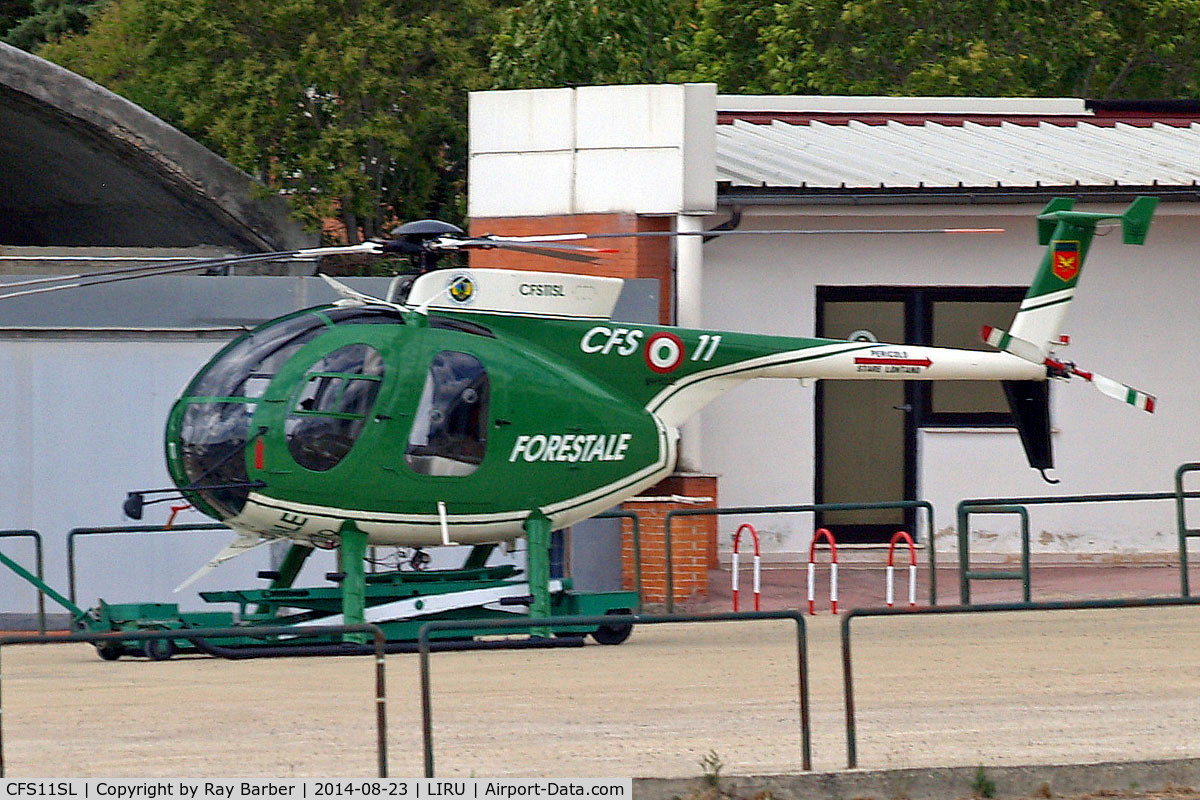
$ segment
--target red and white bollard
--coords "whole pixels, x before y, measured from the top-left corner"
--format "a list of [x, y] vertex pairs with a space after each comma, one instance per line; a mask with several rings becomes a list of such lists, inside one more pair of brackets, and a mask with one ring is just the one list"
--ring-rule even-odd
[[838, 590], [838, 568], [837, 549], [835, 539], [829, 530], [822, 528], [815, 531], [810, 547], [810, 553], [808, 565], [808, 581], [807, 592], [809, 615], [815, 615], [814, 589], [815, 581], [815, 553], [818, 539], [823, 538], [827, 540], [831, 551], [830, 578], [830, 589], [831, 613], [837, 614]]
[[744, 522], [736, 531], [733, 540], [732, 565], [732, 600], [734, 613], [739, 610], [739, 550], [740, 538], [743, 530], [749, 530], [753, 541], [753, 576], [754, 610], [760, 611], [760, 571], [761, 567], [760, 546], [758, 534], [752, 525]]
[[889, 546], [887, 570], [886, 601], [888, 608], [894, 607], [894, 554], [896, 546], [899, 541], [906, 541], [910, 555], [909, 576], [909, 607], [916, 607], [916, 553], [914, 541], [906, 531], [898, 531], [892, 538]]

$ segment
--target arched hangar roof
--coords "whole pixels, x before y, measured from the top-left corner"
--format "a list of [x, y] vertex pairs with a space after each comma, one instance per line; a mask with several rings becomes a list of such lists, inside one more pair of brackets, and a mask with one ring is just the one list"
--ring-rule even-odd
[[0, 245], [26, 246], [179, 247], [213, 245], [251, 252], [293, 248], [311, 245], [315, 239], [290, 218], [283, 199], [260, 197], [255, 181], [206, 148], [148, 112], [87, 79], [22, 50], [0, 43]]

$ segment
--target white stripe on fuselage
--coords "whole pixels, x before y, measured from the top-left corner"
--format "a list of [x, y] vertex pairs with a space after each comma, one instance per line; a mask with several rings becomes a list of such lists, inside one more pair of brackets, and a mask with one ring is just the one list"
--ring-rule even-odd
[[[366, 511], [299, 503], [251, 493], [241, 514], [227, 522], [242, 528], [259, 531], [261, 535], [306, 540], [335, 540], [344, 521], [353, 522], [374, 544], [391, 545], [428, 546], [442, 544], [440, 518], [434, 509], [428, 514], [403, 514]], [[670, 474], [675, 462], [677, 431], [668, 428], [655, 418], [658, 436], [658, 456], [653, 463], [632, 474], [591, 491], [540, 508], [555, 527], [564, 527], [602, 512]], [[447, 521], [454, 543], [469, 544], [505, 541], [524, 536], [524, 524], [532, 509], [518, 509], [484, 514], [455, 514], [453, 505], [449, 503]], [[436, 508], [437, 497], [430, 497], [430, 506]]]
[[[1044, 366], [1030, 363], [1009, 353], [881, 343], [837, 342], [778, 353], [733, 363], [689, 375], [664, 388], [649, 401], [647, 409], [664, 420], [667, 425], [677, 427], [698, 410], [724, 392], [746, 380], [759, 377], [813, 379], [892, 380], [1005, 380], [1045, 379]], [[856, 359], [872, 358], [872, 350], [886, 357], [896, 356], [919, 365], [912, 368], [901, 366], [890, 372], [887, 367], [877, 370], [857, 363]]]

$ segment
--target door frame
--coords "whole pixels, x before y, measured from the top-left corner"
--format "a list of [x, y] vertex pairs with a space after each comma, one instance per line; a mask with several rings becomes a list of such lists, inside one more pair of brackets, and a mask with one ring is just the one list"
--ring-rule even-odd
[[[932, 309], [937, 302], [963, 301], [1012, 303], [1015, 309], [1027, 292], [1027, 287], [990, 285], [972, 286], [942, 286], [851, 285], [849, 286], [816, 286], [816, 333], [822, 336], [825, 320], [825, 302], [900, 302], [904, 304], [905, 325], [905, 344], [933, 345]], [[922, 427], [1015, 427], [1011, 413], [979, 412], [967, 413], [933, 412], [929, 381], [904, 381], [905, 410], [903, 467], [905, 471], [903, 500], [917, 500], [918, 434]], [[817, 384], [814, 419], [814, 496], [816, 504], [824, 501], [823, 483], [825, 447], [823, 429], [825, 395], [822, 381]], [[884, 535], [885, 525], [861, 525], [858, 532], [844, 532], [839, 538], [849, 542], [887, 542], [894, 530]], [[904, 529], [915, 535], [916, 509], [904, 509]], [[989, 323], [1007, 325], [1010, 321], [997, 319]], [[824, 515], [817, 513], [816, 522], [820, 528]]]
[[[816, 336], [823, 336], [825, 321], [825, 302], [900, 302], [904, 304], [905, 340], [912, 341], [921, 329], [918, 318], [920, 312], [914, 287], [892, 286], [816, 286]], [[908, 410], [896, 412], [904, 415], [902, 464], [904, 471], [902, 500], [916, 500], [917, 445], [916, 396], [913, 381], [904, 381], [904, 403]], [[916, 538], [916, 508], [901, 509], [903, 518], [902, 528], [892, 524], [837, 524], [841, 531], [833, 531], [837, 542], [851, 544], [886, 543], [897, 530], [907, 530]], [[816, 385], [814, 415], [814, 503], [824, 503], [824, 467], [825, 445], [823, 431], [825, 395], [825, 381], [818, 381]], [[825, 512], [814, 513], [814, 528], [828, 527]]]

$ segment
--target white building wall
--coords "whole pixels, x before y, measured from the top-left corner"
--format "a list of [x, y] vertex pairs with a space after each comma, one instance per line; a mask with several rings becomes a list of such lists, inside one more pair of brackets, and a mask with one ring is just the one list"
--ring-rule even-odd
[[[128, 490], [171, 487], [163, 453], [163, 436], [169, 407], [192, 376], [225, 342], [220, 339], [181, 338], [177, 335], [133, 338], [81, 334], [73, 337], [0, 338], [0, 489], [0, 529], [34, 529], [44, 536], [46, 582], [67, 594], [66, 537], [72, 527], [165, 523], [169, 504], [149, 505], [141, 523], [125, 519], [120, 508]], [[81, 537], [76, 540], [78, 604], [87, 609], [100, 597], [109, 602], [178, 602], [183, 608], [202, 608], [197, 591], [259, 585], [254, 573], [269, 566], [266, 547], [224, 566], [177, 596], [171, 590], [232, 539], [227, 531], [199, 532]], [[36, 592], [5, 569], [0, 569], [0, 612], [30, 612], [36, 609]], [[0, 539], [0, 551], [32, 570], [34, 550], [30, 540]], [[182, 512], [176, 522], [213, 522], [195, 511]], [[62, 610], [47, 600], [48, 614]]]
[[[987, 431], [924, 430], [919, 434], [918, 497], [934, 502], [940, 547], [950, 547], [957, 503], [963, 498], [1171, 490], [1175, 467], [1200, 457], [1200, 432], [1194, 420], [1200, 408], [1200, 361], [1188, 355], [1200, 329], [1194, 309], [1200, 293], [1200, 211], [1189, 204], [1161, 205], [1145, 247], [1122, 246], [1118, 232], [1095, 240], [1065, 328], [1073, 343], [1063, 354], [1081, 365], [1158, 395], [1158, 413], [1145, 414], [1103, 396], [1081, 381], [1055, 385], [1051, 402], [1058, 486], [1048, 486], [1026, 463], [1015, 430]], [[814, 335], [816, 285], [962, 286], [1028, 284], [1042, 254], [1033, 228], [1037, 205], [971, 206], [909, 206], [864, 209], [821, 207], [748, 211], [741, 228], [880, 228], [1005, 227], [1006, 233], [996, 235], [727, 237], [705, 244], [703, 321], [706, 327], [772, 334]], [[763, 380], [747, 384], [716, 401], [702, 415], [704, 470], [719, 474], [722, 506], [813, 502], [814, 392], [795, 383]], [[1034, 553], [1166, 553], [1177, 546], [1172, 502], [1074, 506], [1033, 510]], [[764, 548], [778, 553], [806, 551], [812, 530], [811, 515], [792, 515], [763, 521]], [[973, 550], [1017, 552], [1016, 524], [1004, 517], [986, 517], [974, 523]], [[722, 519], [725, 548], [739, 520]]]
[[715, 152], [716, 88], [714, 84], [669, 84], [473, 92], [469, 99], [469, 215], [475, 218], [597, 213], [640, 213], [651, 214], [706, 213], [715, 209]]

